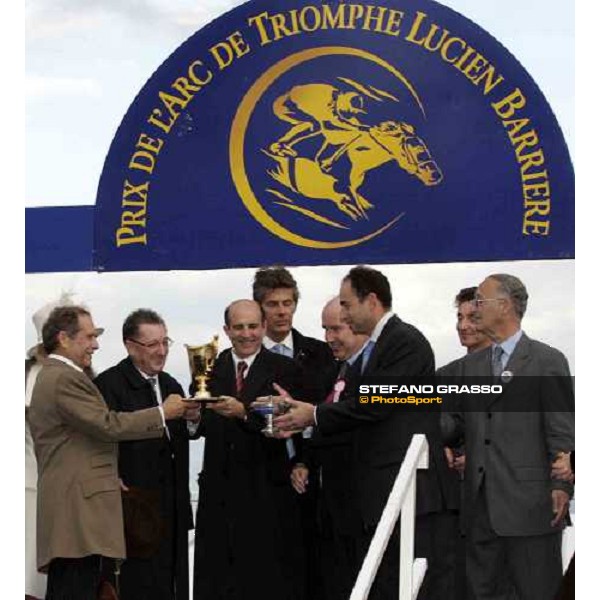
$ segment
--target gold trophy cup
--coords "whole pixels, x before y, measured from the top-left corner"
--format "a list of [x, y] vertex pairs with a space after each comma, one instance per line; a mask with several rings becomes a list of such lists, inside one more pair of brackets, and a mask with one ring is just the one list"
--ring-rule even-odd
[[214, 335], [212, 341], [206, 344], [198, 346], [192, 346], [185, 344], [187, 352], [190, 371], [192, 379], [197, 383], [197, 390], [194, 396], [189, 400], [198, 401], [214, 401], [218, 399], [211, 397], [207, 387], [207, 382], [213, 369], [214, 363], [218, 354], [218, 335]]

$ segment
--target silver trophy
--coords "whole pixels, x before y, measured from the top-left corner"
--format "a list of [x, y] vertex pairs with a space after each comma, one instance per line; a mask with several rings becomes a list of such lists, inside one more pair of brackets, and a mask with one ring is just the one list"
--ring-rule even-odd
[[252, 403], [251, 408], [253, 412], [262, 416], [265, 421], [265, 425], [261, 431], [266, 437], [273, 437], [279, 430], [274, 426], [273, 421], [274, 417], [287, 412], [290, 408], [290, 404], [284, 400], [280, 400], [280, 397], [271, 395], [269, 396], [259, 397]]
[[252, 404], [252, 411], [257, 414], [261, 415], [265, 421], [265, 425], [261, 431], [266, 437], [273, 437], [277, 429], [273, 426], [273, 421], [275, 409], [275, 403], [272, 396], [260, 397]]

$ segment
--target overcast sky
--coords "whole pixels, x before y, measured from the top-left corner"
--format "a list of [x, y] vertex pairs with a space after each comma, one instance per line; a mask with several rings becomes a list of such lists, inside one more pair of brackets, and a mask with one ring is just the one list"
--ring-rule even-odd
[[[99, 176], [112, 136], [129, 106], [152, 72], [188, 37], [211, 20], [240, 3], [220, 0], [28, 0], [26, 7], [26, 206], [94, 204]], [[107, 328], [94, 361], [99, 372], [124, 357], [119, 331], [126, 314], [141, 306], [153, 308], [163, 314], [175, 343], [166, 368], [185, 386], [190, 382], [183, 343], [202, 344], [221, 329], [223, 307], [233, 299], [249, 296], [253, 270], [201, 272], [27, 275], [25, 279], [25, 349], [36, 343], [31, 317], [35, 309], [69, 289], [90, 306], [97, 324]], [[419, 327], [432, 343], [439, 366], [463, 354], [454, 331], [453, 297], [459, 288], [477, 284], [490, 272], [508, 272], [520, 276], [529, 288], [531, 301], [523, 328], [531, 335], [563, 350], [574, 370], [574, 261], [545, 261], [537, 262], [383, 266], [393, 285], [394, 309], [403, 319]], [[447, 0], [443, 3], [467, 16], [496, 37], [519, 59], [545, 94], [563, 130], [574, 162], [574, 19], [572, 2], [561, 0]], [[293, 268], [302, 296], [295, 323], [303, 333], [321, 338], [320, 313], [323, 304], [338, 291], [339, 282], [348, 267]]]

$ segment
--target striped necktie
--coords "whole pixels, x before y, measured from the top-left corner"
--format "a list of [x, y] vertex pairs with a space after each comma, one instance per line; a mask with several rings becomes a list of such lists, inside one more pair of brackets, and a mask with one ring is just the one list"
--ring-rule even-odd
[[239, 399], [243, 390], [244, 384], [244, 375], [248, 367], [247, 363], [244, 361], [240, 361], [237, 363], [236, 376], [236, 395]]
[[157, 405], [161, 405], [158, 386], [158, 380], [157, 376], [151, 376], [153, 377], [148, 377], [148, 381], [150, 384], [157, 403]]

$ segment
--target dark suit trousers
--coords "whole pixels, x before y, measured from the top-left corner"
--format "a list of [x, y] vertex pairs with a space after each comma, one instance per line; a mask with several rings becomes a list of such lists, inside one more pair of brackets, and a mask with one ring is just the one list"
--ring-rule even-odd
[[318, 482], [312, 471], [309, 476], [309, 482], [307, 491], [303, 494], [296, 497], [299, 505], [303, 539], [304, 553], [304, 558], [306, 566], [306, 600], [318, 600], [327, 598], [321, 596], [320, 592], [323, 588], [323, 583], [321, 579], [318, 537], [316, 524], [317, 520], [318, 492]]
[[112, 582], [112, 572], [114, 568], [114, 560], [95, 555], [91, 555], [81, 558], [56, 558], [51, 561], [49, 566], [47, 588], [45, 600], [96, 600], [100, 583], [104, 577]]
[[138, 558], [130, 558], [125, 561], [121, 568], [120, 596], [121, 600], [171, 600], [175, 599], [174, 583], [175, 546], [171, 528], [166, 528], [167, 534], [161, 545], [159, 552], [151, 558], [146, 559]]
[[327, 510], [322, 510], [320, 516], [319, 548], [321, 581], [321, 588], [318, 597], [324, 600], [348, 600], [357, 577], [360, 566], [357, 559], [356, 535], [347, 531], [341, 531], [335, 525]]
[[[147, 558], [133, 557], [127, 558], [121, 566], [120, 589], [120, 600], [184, 600], [181, 594], [177, 594], [175, 589], [177, 556], [176, 538], [177, 518], [185, 518], [176, 512], [173, 474], [166, 476], [162, 494], [160, 510], [163, 526], [163, 533], [158, 551], [153, 555]], [[173, 468], [172, 460], [169, 466]]]
[[554, 600], [562, 577], [561, 540], [561, 531], [545, 535], [518, 537], [501, 537], [494, 532], [490, 522], [485, 491], [483, 485], [478, 494], [472, 522], [467, 534], [467, 575], [476, 600]]

